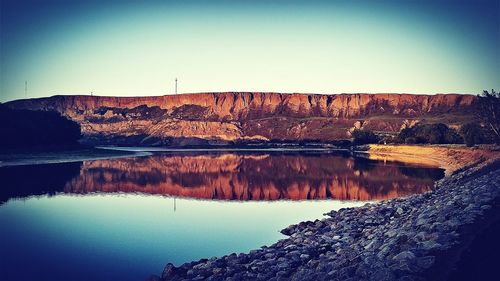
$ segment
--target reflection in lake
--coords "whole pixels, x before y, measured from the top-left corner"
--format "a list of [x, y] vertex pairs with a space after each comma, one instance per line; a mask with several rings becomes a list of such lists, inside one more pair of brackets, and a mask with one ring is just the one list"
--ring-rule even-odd
[[278, 231], [293, 223], [321, 218], [323, 213], [345, 207], [358, 207], [368, 201], [398, 197], [430, 190], [435, 180], [443, 176], [443, 170], [411, 166], [392, 162], [378, 162], [337, 153], [165, 153], [144, 157], [29, 166], [0, 167], [0, 223], [2, 230], [0, 241], [0, 280], [143, 280], [151, 273], [159, 274], [167, 261], [178, 265], [184, 262], [234, 252], [245, 252], [276, 241], [283, 237]]
[[[384, 163], [361, 158], [355, 158], [337, 154], [321, 153], [297, 154], [239, 154], [235, 153], [209, 154], [183, 154], [164, 154], [145, 157], [84, 161], [75, 175], [76, 164], [57, 164], [23, 167], [8, 167], [0, 170], [2, 179], [30, 187], [43, 184], [42, 191], [54, 185], [60, 188], [59, 192], [83, 194], [97, 192], [111, 193], [115, 192], [155, 194], [203, 199], [234, 200], [277, 200], [281, 199], [296, 200], [322, 199], [357, 200], [375, 200], [388, 199], [427, 191], [431, 189], [435, 180], [443, 176], [443, 170], [408, 166], [396, 163]], [[22, 177], [19, 173], [30, 173], [30, 178]]]

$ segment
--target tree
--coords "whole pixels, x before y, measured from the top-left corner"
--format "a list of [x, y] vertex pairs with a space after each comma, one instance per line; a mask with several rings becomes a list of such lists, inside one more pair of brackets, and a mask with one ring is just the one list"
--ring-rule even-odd
[[410, 128], [406, 128], [402, 130], [399, 134], [397, 138], [397, 142], [401, 143], [416, 144], [424, 144], [428, 143], [433, 144], [442, 144], [459, 143], [463, 143], [462, 138], [454, 129], [450, 128], [445, 124], [439, 123], [434, 124], [418, 124]]
[[491, 92], [485, 91], [480, 95], [479, 94], [477, 102], [478, 106], [478, 114], [481, 119], [486, 123], [488, 127], [492, 130], [495, 137], [495, 142], [500, 144], [500, 93], [492, 89]]
[[378, 143], [380, 139], [379, 138], [375, 133], [370, 130], [360, 129], [355, 129], [352, 134], [354, 144], [360, 145], [363, 144]]
[[81, 129], [79, 124], [64, 117], [57, 112], [22, 110], [17, 110], [11, 109], [0, 103], [0, 130], [1, 134], [0, 141], [0, 149], [7, 148], [21, 148], [68, 145], [76, 145], [81, 137]]
[[479, 124], [475, 123], [465, 123], [460, 129], [460, 133], [462, 136], [466, 145], [470, 147], [475, 145], [476, 144], [481, 143], [484, 141], [484, 137], [482, 131], [482, 129]]

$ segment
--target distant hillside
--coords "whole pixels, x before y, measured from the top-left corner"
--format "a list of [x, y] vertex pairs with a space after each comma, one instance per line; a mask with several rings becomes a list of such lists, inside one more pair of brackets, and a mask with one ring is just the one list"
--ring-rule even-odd
[[226, 144], [236, 142], [266, 141], [270, 140], [287, 141], [298, 141], [311, 140], [323, 142], [350, 138], [350, 133], [355, 128], [362, 127], [386, 134], [393, 134], [408, 125], [417, 122], [431, 123], [440, 122], [453, 126], [474, 119], [476, 97], [471, 95], [449, 94], [425, 95], [397, 94], [349, 94], [329, 95], [307, 94], [255, 93], [207, 93], [144, 97], [56, 96], [44, 98], [12, 101], [6, 104], [12, 108], [51, 111], [56, 111], [82, 125], [82, 132], [86, 140], [95, 143], [106, 143], [144, 145]]
[[0, 103], [0, 149], [22, 148], [33, 147], [40, 147], [68, 145], [74, 145], [82, 137], [79, 124], [62, 116], [58, 112], [50, 111], [39, 111], [12, 109]]

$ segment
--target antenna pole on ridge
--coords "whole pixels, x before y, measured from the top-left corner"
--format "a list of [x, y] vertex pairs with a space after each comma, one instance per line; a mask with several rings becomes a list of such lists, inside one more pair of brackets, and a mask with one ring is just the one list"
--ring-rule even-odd
[[27, 81], [25, 81], [25, 98], [27, 98]]
[[178, 86], [177, 87], [178, 80], [179, 79], [175, 78], [175, 93], [177, 96], [177, 92]]

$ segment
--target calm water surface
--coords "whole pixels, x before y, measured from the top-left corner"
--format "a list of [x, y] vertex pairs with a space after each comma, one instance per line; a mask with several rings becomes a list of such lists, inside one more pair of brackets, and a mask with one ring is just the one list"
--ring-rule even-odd
[[0, 167], [0, 224], [2, 228], [0, 240], [0, 280], [143, 280], [150, 274], [160, 274], [165, 264], [171, 262], [177, 265], [193, 260], [232, 253], [246, 252], [264, 245], [269, 245], [284, 237], [278, 231], [289, 225], [306, 220], [320, 219], [325, 212], [336, 209], [360, 206], [370, 202], [424, 192], [431, 189], [434, 181], [443, 176], [443, 170], [407, 165], [394, 162], [377, 162], [340, 153], [255, 152], [181, 153], [161, 153], [152, 156], [43, 165]]

